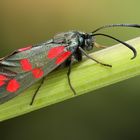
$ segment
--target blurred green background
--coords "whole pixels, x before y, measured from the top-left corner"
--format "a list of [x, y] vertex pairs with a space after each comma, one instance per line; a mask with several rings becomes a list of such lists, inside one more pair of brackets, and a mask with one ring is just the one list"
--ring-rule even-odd
[[[114, 140], [135, 140], [140, 139], [140, 89], [139, 85], [140, 81], [140, 77], [137, 77], [106, 87], [85, 95], [56, 104], [10, 120], [0, 123], [0, 140], [19, 140], [32, 139], [36, 140], [40, 139], [51, 140]], [[22, 1], [18, 0], [0, 0], [0, 57], [4, 56], [17, 48], [21, 48], [30, 44], [37, 44], [45, 41], [51, 38], [54, 34], [71, 30], [77, 30], [89, 32], [103, 25], [113, 23], [140, 23], [140, 0], [135, 0], [131, 1], [125, 0], [119, 0], [115, 1], [111, 0], [51, 0], [50, 1], [44, 0], [26, 0]], [[104, 30], [104, 32], [124, 40], [134, 38], [140, 35], [140, 29], [122, 29], [114, 28], [112, 29]], [[105, 38], [98, 38], [98, 42], [110, 46], [117, 43]]]

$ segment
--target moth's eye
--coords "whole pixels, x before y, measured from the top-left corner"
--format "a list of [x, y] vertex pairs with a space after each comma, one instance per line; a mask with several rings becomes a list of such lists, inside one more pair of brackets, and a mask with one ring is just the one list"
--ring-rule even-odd
[[90, 44], [91, 40], [90, 42], [90, 39], [87, 39], [87, 44]]

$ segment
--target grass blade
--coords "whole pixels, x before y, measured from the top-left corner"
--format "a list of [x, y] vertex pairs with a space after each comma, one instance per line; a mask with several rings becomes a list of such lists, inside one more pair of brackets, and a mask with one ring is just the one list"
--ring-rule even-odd
[[138, 53], [138, 55], [135, 60], [130, 60], [130, 59], [133, 55], [131, 51], [127, 48], [124, 46], [120, 44], [101, 50], [91, 54], [89, 54], [98, 60], [102, 62], [107, 63], [113, 65], [113, 67], [111, 68], [105, 67], [92, 61], [88, 59], [84, 59], [84, 61], [77, 63], [72, 66], [71, 81], [73, 86], [77, 93], [77, 95], [75, 96], [73, 94], [69, 87], [66, 74], [67, 72], [67, 68], [59, 70], [56, 70], [46, 77], [46, 79], [37, 96], [33, 105], [31, 107], [29, 104], [33, 95], [34, 92], [39, 84], [40, 83], [37, 83], [13, 99], [1, 105], [0, 106], [0, 121], [6, 120], [15, 117], [41, 108], [58, 102], [86, 93], [101, 88], [105, 86], [110, 85], [115, 83], [135, 76], [140, 75], [140, 37], [128, 41], [128, 43], [135, 47]]

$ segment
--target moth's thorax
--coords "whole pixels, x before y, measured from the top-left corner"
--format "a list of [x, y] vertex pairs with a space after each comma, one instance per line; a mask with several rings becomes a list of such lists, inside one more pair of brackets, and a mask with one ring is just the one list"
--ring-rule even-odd
[[79, 37], [78, 35], [80, 34], [76, 31], [68, 31], [70, 32], [65, 32], [57, 34], [53, 37], [53, 42], [58, 43], [64, 43], [68, 44], [73, 40]]
[[88, 51], [93, 49], [94, 38], [89, 34], [87, 33], [76, 31], [68, 31], [70, 32], [66, 32], [55, 35], [53, 39], [53, 42], [58, 43], [64, 43], [69, 45], [70, 46], [66, 48], [73, 52], [75, 51], [75, 47], [78, 48], [76, 47], [81, 47], [85, 50]]

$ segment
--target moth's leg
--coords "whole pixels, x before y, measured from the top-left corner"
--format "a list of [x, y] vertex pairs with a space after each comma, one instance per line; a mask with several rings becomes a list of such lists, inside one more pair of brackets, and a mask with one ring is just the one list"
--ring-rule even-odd
[[72, 58], [68, 59], [67, 62], [68, 70], [67, 75], [68, 79], [68, 83], [70, 87], [70, 88], [74, 94], [75, 96], [76, 94], [76, 92], [71, 83], [70, 75], [71, 73], [72, 59]]
[[86, 57], [104, 66], [112, 67], [112, 65], [103, 63], [95, 59], [89, 55], [80, 47], [79, 48]]
[[75, 58], [78, 62], [82, 61], [82, 54], [81, 49], [80, 51], [78, 47], [77, 49], [73, 55], [74, 55], [74, 60]]
[[34, 94], [30, 103], [30, 105], [32, 105], [39, 90], [43, 84], [45, 80], [45, 78], [44, 76], [41, 80], [40, 84], [39, 85]]

